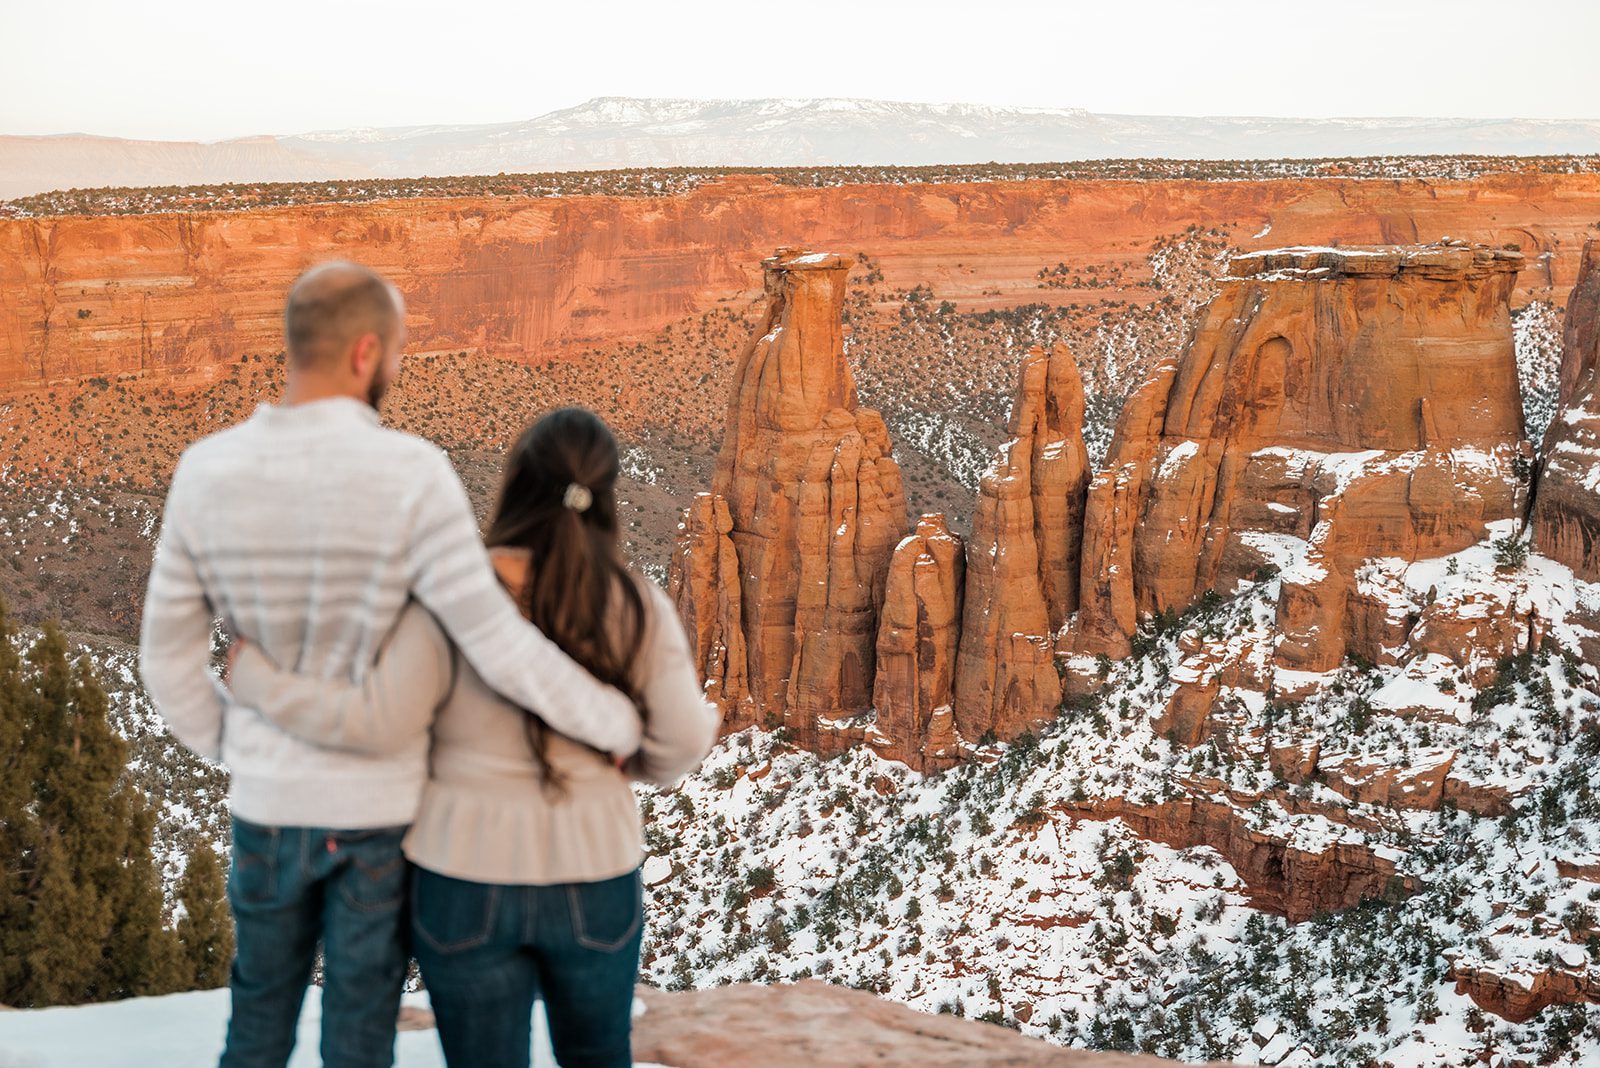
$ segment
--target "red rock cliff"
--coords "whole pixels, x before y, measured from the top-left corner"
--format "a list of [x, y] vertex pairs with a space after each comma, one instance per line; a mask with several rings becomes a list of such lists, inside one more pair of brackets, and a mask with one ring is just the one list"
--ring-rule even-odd
[[1234, 244], [1411, 242], [1453, 235], [1490, 243], [1519, 242], [1537, 268], [1525, 271], [1517, 300], [1537, 295], [1563, 300], [1575, 277], [1582, 234], [1600, 214], [1600, 176], [1505, 174], [1465, 181], [1306, 179], [1275, 181], [1040, 181], [791, 188], [752, 178], [725, 179], [677, 197], [466, 198], [291, 207], [242, 212], [0, 220], [0, 392], [72, 377], [134, 370], [164, 375], [279, 349], [281, 301], [293, 276], [314, 261], [353, 254], [395, 278], [408, 299], [413, 351], [480, 349], [517, 358], [541, 358], [607, 339], [645, 334], [759, 284], [749, 268], [775, 240], [867, 250], [893, 286], [928, 282], [967, 311], [1038, 300], [1037, 270], [1063, 257], [1141, 268], [1152, 241], [1194, 225], [1223, 227]]
[[1009, 428], [1012, 437], [982, 480], [967, 557], [967, 587], [957, 672], [955, 716], [962, 739], [970, 744], [989, 734], [1007, 740], [1054, 717], [1059, 709], [1062, 685], [1055, 664], [1055, 636], [1077, 606], [1079, 549], [1089, 464], [1082, 436], [1084, 408], [1083, 389], [1073, 358], [1063, 346], [1050, 353], [1036, 347], [1023, 360]]
[[921, 516], [915, 531], [897, 546], [890, 564], [878, 636], [874, 695], [875, 721], [867, 740], [884, 756], [920, 770], [935, 770], [955, 764], [960, 758], [953, 717], [954, 684], [965, 575], [962, 540], [951, 533], [942, 514]]
[[669, 590], [683, 622], [695, 660], [701, 671], [707, 696], [723, 713], [723, 730], [739, 730], [753, 723], [747, 673], [747, 653], [744, 639], [738, 561], [731, 536], [733, 522], [725, 499], [715, 494], [697, 493], [678, 528], [678, 541], [669, 566]]

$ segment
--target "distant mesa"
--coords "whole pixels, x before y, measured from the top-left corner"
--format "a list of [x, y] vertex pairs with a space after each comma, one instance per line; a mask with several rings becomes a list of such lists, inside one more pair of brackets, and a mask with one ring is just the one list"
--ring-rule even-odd
[[1600, 142], [1600, 123], [1589, 120], [1207, 118], [1094, 114], [1077, 108], [1030, 108], [833, 98], [726, 100], [602, 97], [519, 122], [319, 131], [291, 136], [254, 136], [211, 142], [148, 141], [78, 135], [47, 137], [0, 136], [0, 199], [74, 187], [191, 185], [199, 183], [371, 179], [650, 167], [901, 165], [1019, 164], [1094, 159], [1337, 159], [1471, 153], [1510, 156], [1592, 153]]

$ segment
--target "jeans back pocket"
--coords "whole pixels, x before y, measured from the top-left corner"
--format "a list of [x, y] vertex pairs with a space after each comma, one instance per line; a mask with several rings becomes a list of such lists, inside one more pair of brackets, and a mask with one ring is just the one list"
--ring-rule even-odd
[[459, 953], [485, 945], [493, 934], [500, 894], [500, 886], [454, 879], [418, 867], [413, 886], [413, 927], [419, 940], [440, 954]]
[[235, 905], [263, 905], [272, 903], [277, 898], [282, 834], [281, 829], [258, 825], [233, 817], [232, 822], [232, 839], [231, 862], [227, 884], [228, 899]]
[[574, 938], [582, 947], [603, 952], [615, 952], [625, 947], [638, 933], [642, 923], [642, 886], [638, 869], [628, 874], [611, 879], [594, 882], [569, 884], [566, 888]]
[[347, 856], [346, 868], [337, 878], [339, 893], [347, 905], [356, 911], [374, 913], [397, 909], [404, 903], [407, 885], [407, 864], [401, 845], [404, 835], [404, 828], [354, 832], [334, 832], [332, 836], [338, 850]]

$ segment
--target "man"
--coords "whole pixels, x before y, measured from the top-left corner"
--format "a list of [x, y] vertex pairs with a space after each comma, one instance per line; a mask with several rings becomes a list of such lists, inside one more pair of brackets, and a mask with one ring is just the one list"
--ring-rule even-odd
[[408, 598], [423, 602], [491, 687], [540, 715], [551, 728], [616, 755], [631, 754], [639, 744], [640, 717], [629, 699], [594, 680], [526, 622], [496, 580], [466, 496], [443, 452], [419, 438], [380, 427], [376, 408], [399, 372], [405, 335], [401, 297], [391, 284], [363, 266], [333, 262], [309, 270], [292, 286], [285, 315], [288, 380], [281, 404], [261, 406], [249, 420], [190, 446], [173, 475], [145, 606], [140, 665], [146, 686], [175, 736], [195, 752], [229, 766], [234, 834], [229, 894], [239, 932], [223, 1068], [282, 1067], [288, 1060], [319, 937], [325, 946], [321, 1055], [327, 1068], [389, 1066], [406, 960], [402, 936], [406, 870], [399, 844], [426, 780], [427, 736], [422, 731], [391, 755], [369, 756], [318, 748], [276, 729], [251, 710], [234, 705], [210, 672], [214, 620], [259, 647], [276, 663], [313, 678], [362, 680]]

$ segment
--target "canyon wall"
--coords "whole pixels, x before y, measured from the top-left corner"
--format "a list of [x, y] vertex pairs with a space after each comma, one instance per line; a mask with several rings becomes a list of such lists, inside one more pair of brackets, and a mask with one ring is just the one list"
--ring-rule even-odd
[[[1518, 242], [1529, 260], [1514, 299], [1564, 299], [1576, 276], [1582, 235], [1600, 215], [1600, 175], [1500, 174], [1464, 181], [1326, 178], [1273, 181], [1032, 181], [793, 188], [754, 177], [729, 177], [680, 196], [414, 199], [228, 212], [0, 220], [0, 393], [81, 376], [140, 371], [166, 375], [280, 349], [281, 299], [293, 277], [311, 263], [338, 256], [359, 258], [395, 278], [408, 300], [412, 351], [480, 350], [517, 359], [554, 358], [595, 342], [646, 334], [734, 295], [757, 295], [761, 280], [750, 268], [775, 239], [869, 253], [892, 286], [928, 283], [967, 312], [1040, 300], [1038, 270], [1065, 258], [1148, 271], [1143, 259], [1155, 238], [1194, 226], [1219, 228], [1239, 248], [1308, 243], [1414, 242], [1448, 235], [1494, 244]], [[1088, 300], [1117, 296], [1115, 290], [1096, 290]]]

